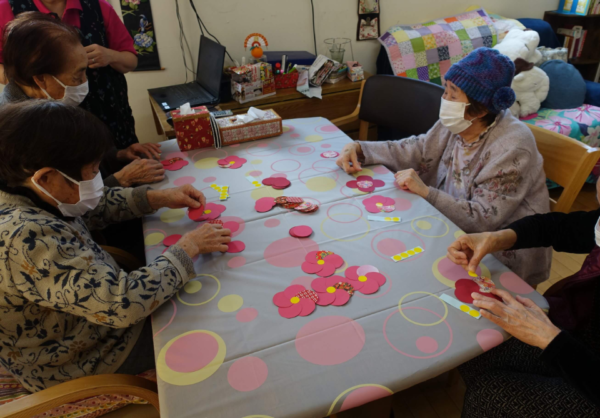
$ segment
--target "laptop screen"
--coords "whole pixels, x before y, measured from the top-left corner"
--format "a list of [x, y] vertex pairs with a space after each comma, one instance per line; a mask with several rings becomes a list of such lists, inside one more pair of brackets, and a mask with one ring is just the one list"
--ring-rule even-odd
[[215, 97], [219, 97], [219, 93], [224, 65], [225, 51], [225, 47], [213, 41], [202, 35], [200, 41], [200, 47], [198, 56], [198, 60], [196, 80], [202, 87]]

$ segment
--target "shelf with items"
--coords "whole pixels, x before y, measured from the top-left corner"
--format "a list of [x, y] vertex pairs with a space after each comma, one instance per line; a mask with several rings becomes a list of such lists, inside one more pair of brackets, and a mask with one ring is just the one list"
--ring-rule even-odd
[[[554, 31], [558, 33], [559, 29], [571, 29], [580, 25], [586, 36], [577, 42], [583, 41], [583, 45], [571, 54], [569, 62], [576, 66], [584, 78], [590, 80], [595, 81], [600, 63], [600, 32], [600, 15], [589, 15], [585, 16], [570, 14], [564, 14], [553, 11], [546, 11], [543, 19], [548, 22]], [[564, 42], [565, 36], [558, 34], [559, 41]]]

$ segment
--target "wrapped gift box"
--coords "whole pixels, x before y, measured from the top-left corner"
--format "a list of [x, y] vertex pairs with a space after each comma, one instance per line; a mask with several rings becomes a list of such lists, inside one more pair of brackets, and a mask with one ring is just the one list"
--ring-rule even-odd
[[271, 96], [276, 93], [275, 83], [271, 65], [267, 63], [261, 62], [259, 63], [236, 67], [231, 70], [232, 79], [231, 84], [232, 98], [240, 103], [244, 103], [262, 98]]
[[230, 145], [245, 142], [271, 137], [277, 136], [282, 134], [282, 119], [273, 109], [267, 109], [264, 118], [247, 123], [235, 116], [216, 119], [219, 128], [222, 146]]
[[179, 109], [171, 111], [172, 118], [178, 145], [181, 151], [186, 151], [213, 146], [214, 142], [213, 132], [210, 121], [210, 114], [205, 106], [193, 107], [194, 114], [185, 115], [181, 115]]

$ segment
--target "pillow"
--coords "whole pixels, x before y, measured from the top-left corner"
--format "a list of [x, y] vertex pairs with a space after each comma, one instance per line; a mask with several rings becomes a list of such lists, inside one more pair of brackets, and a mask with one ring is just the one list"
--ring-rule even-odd
[[516, 19], [512, 19], [501, 16], [497, 14], [489, 14], [497, 30], [498, 34], [498, 43], [500, 43], [511, 29], [519, 29], [523, 30], [526, 29], [524, 25]]
[[576, 68], [572, 65], [560, 60], [550, 60], [541, 65], [540, 68], [545, 71], [550, 80], [550, 89], [547, 98], [541, 105], [543, 108], [558, 109], [571, 109], [579, 107], [584, 104], [586, 93], [586, 85], [584, 79]]

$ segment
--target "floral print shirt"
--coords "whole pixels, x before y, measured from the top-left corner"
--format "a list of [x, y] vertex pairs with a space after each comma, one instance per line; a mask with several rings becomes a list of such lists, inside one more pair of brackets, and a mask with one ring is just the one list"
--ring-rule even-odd
[[138, 217], [152, 212], [146, 197], [147, 187], [133, 189], [107, 188], [97, 208], [83, 217], [73, 218], [60, 218], [38, 207], [29, 199], [22, 195], [0, 191], [0, 363], [8, 370], [30, 391], [38, 391], [62, 382], [89, 375], [115, 372], [125, 360], [140, 334], [145, 318], [172, 296], [194, 275], [192, 261], [181, 248], [174, 246], [142, 269], [128, 273], [120, 269], [114, 260], [91, 238], [90, 229], [100, 229], [110, 224]]

